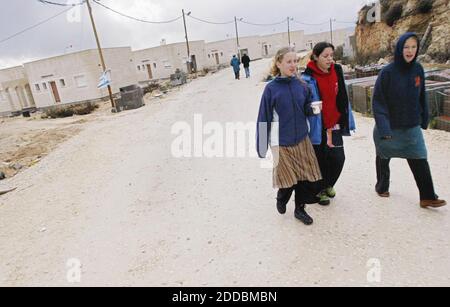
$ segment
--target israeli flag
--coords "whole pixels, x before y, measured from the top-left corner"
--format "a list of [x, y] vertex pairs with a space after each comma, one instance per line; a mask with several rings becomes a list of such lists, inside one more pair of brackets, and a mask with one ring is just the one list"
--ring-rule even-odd
[[110, 85], [111, 85], [111, 70], [105, 70], [107, 71], [103, 72], [99, 80], [99, 83], [97, 87], [100, 89], [104, 88]]

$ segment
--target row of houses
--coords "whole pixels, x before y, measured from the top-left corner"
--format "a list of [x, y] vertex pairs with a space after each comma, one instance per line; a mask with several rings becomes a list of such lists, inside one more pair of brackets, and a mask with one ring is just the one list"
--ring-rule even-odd
[[[92, 49], [25, 63], [21, 66], [0, 70], [0, 115], [20, 114], [22, 110], [35, 107], [42, 110], [56, 105], [80, 103], [88, 101], [95, 101], [108, 96], [107, 89], [97, 89], [98, 80], [102, 70], [97, 49]], [[271, 35], [243, 37], [239, 39], [239, 47], [235, 38], [216, 42], [194, 41], [189, 42], [190, 56], [188, 60], [186, 43], [167, 44], [163, 41], [160, 46], [146, 49], [133, 51], [130, 47], [108, 48], [103, 49], [106, 65], [111, 72], [112, 88], [113, 93], [118, 93], [122, 87], [137, 84], [145, 84], [154, 80], [168, 78], [177, 70], [188, 72], [188, 65], [197, 70], [225, 65], [229, 65], [232, 55], [247, 53], [253, 60], [273, 56], [279, 48], [288, 45], [288, 33], [279, 33]], [[299, 51], [310, 50], [318, 41], [331, 41], [329, 32], [305, 35], [303, 31], [290, 32], [291, 45]], [[349, 36], [353, 34], [353, 28], [333, 31], [333, 44], [342, 46]]]

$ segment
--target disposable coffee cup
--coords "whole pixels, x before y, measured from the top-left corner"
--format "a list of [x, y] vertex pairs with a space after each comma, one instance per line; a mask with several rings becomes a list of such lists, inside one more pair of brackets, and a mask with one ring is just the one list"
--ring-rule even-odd
[[314, 115], [315, 113], [316, 115], [321, 113], [322, 101], [314, 101], [316, 102], [312, 102], [311, 105]]

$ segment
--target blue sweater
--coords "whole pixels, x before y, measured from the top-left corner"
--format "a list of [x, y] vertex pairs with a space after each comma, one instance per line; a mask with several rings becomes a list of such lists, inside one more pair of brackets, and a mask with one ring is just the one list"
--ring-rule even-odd
[[392, 129], [412, 128], [420, 125], [424, 129], [428, 128], [429, 118], [429, 113], [428, 104], [425, 91], [425, 76], [423, 68], [416, 60], [417, 56], [411, 63], [407, 63], [403, 57], [403, 48], [407, 39], [416, 35], [413, 33], [407, 33], [400, 37], [396, 47], [394, 64], [392, 63], [383, 69], [380, 73], [375, 86], [373, 98], [373, 112], [376, 122], [376, 126], [381, 137], [392, 136]]
[[271, 124], [274, 118], [274, 111], [278, 114], [279, 120], [279, 146], [292, 146], [297, 144], [308, 136], [307, 116], [312, 114], [310, 93], [306, 84], [302, 83], [297, 77], [286, 78], [278, 77], [266, 85], [261, 101], [257, 123], [257, 151], [260, 158], [265, 158], [268, 149]]

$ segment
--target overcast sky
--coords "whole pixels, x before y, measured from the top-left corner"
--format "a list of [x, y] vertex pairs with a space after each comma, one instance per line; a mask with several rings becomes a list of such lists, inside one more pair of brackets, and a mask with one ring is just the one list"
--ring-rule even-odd
[[[181, 16], [181, 10], [190, 11], [194, 17], [216, 22], [226, 22], [234, 20], [234, 15], [252, 23], [276, 23], [290, 16], [299, 22], [317, 24], [325, 22], [325, 25], [309, 26], [291, 22], [291, 30], [304, 30], [309, 33], [329, 31], [329, 18], [335, 18], [334, 29], [355, 26], [347, 22], [355, 22], [360, 8], [370, 1], [362, 0], [199, 0], [100, 0], [104, 4], [123, 13], [138, 18], [153, 21], [170, 20]], [[86, 6], [83, 5], [59, 16], [33, 29], [0, 44], [0, 69], [21, 64], [28, 61], [96, 47]], [[184, 41], [184, 31], [182, 19], [169, 24], [147, 24], [125, 18], [110, 11], [92, 2], [94, 15], [103, 47], [131, 46], [134, 50], [157, 46], [163, 38], [169, 43]], [[1, 5], [0, 16], [0, 41], [63, 11], [66, 7], [43, 4], [36, 0], [0, 0]], [[200, 40], [213, 41], [236, 37], [234, 24], [218, 25], [203, 23], [187, 17], [188, 36], [190, 40]], [[287, 25], [269, 26], [256, 26], [239, 23], [239, 36], [273, 33], [287, 31]], [[82, 0], [48, 0], [53, 2], [68, 3], [76, 3]]]

